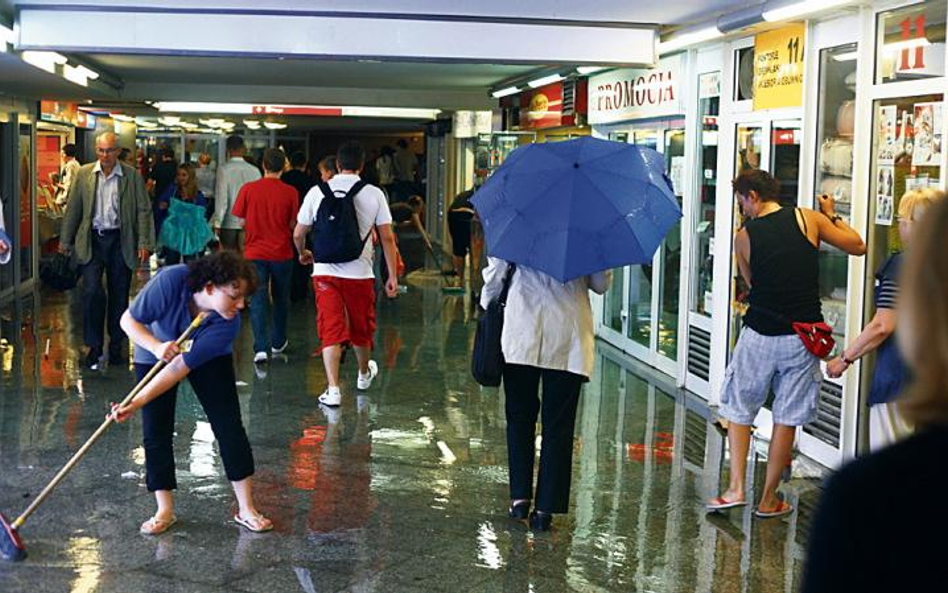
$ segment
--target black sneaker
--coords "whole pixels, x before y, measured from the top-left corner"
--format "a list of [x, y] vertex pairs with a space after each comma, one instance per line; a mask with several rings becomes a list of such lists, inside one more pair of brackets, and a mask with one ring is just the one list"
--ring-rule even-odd
[[83, 362], [83, 366], [88, 369], [94, 371], [99, 370], [100, 366], [101, 351], [94, 349], [90, 349], [86, 355]]

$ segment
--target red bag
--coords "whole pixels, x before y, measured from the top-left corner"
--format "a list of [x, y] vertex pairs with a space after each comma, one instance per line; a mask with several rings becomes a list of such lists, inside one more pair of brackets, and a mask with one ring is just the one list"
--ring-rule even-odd
[[811, 323], [801, 322], [793, 322], [792, 327], [795, 332], [799, 336], [807, 350], [822, 360], [829, 356], [835, 346], [835, 340], [832, 335], [832, 327], [824, 322]]

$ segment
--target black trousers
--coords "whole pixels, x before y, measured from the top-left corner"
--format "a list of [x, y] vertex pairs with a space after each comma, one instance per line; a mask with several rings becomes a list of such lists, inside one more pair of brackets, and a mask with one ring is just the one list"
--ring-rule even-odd
[[[120, 326], [120, 318], [128, 307], [132, 270], [127, 266], [122, 253], [120, 231], [116, 230], [100, 234], [92, 231], [92, 259], [82, 267], [83, 329], [83, 339], [86, 346], [99, 353], [103, 351], [106, 316], [109, 339], [109, 351], [111, 355], [121, 355], [124, 351], [126, 337]], [[102, 280], [103, 272], [106, 276], [106, 290], [103, 289]]]
[[[255, 469], [252, 451], [242, 422], [233, 367], [232, 355], [228, 354], [213, 359], [191, 371], [188, 378], [205, 412], [219, 446], [227, 478], [231, 481], [239, 481], [253, 475]], [[171, 490], [177, 488], [173, 447], [173, 435], [175, 427], [176, 386], [151, 401], [142, 408], [143, 430], [143, 442], [146, 459], [146, 483], [148, 491]], [[135, 370], [139, 381], [150, 371], [151, 365], [135, 363]]]
[[[520, 365], [506, 364], [503, 379], [506, 401], [507, 436], [510, 492], [511, 499], [534, 499], [534, 508], [547, 513], [564, 513], [568, 511], [571, 476], [574, 426], [579, 396], [584, 377], [570, 372]], [[539, 392], [541, 377], [543, 382], [542, 404], [542, 443], [535, 499], [532, 491], [535, 450], [535, 433], [537, 418], [541, 411]]]

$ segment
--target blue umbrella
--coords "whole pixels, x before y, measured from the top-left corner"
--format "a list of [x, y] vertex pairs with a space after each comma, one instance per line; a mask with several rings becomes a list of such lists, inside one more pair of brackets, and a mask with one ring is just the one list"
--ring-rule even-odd
[[472, 199], [484, 227], [489, 255], [540, 270], [563, 282], [585, 275], [626, 265], [649, 263], [666, 234], [682, 215], [670, 183], [664, 172], [664, 158], [654, 150], [639, 146], [585, 137], [568, 141], [528, 145], [515, 149]]

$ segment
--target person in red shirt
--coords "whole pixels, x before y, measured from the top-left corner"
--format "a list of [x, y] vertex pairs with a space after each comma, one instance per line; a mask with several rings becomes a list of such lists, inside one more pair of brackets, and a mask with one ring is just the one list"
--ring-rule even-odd
[[254, 363], [267, 363], [270, 354], [283, 353], [288, 344], [286, 333], [290, 286], [294, 253], [292, 242], [292, 232], [295, 227], [299, 204], [297, 192], [292, 186], [280, 180], [286, 160], [283, 150], [271, 148], [265, 151], [263, 156], [264, 178], [242, 185], [232, 211], [233, 215], [244, 219], [245, 243], [244, 256], [255, 265], [260, 290], [250, 303], [250, 314], [254, 340]]

